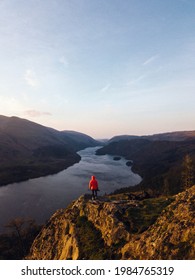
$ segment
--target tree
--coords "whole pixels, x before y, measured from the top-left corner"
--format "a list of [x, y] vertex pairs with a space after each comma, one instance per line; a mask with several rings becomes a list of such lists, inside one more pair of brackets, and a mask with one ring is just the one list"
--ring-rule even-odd
[[182, 180], [182, 185], [183, 189], [186, 189], [191, 187], [194, 183], [194, 167], [192, 159], [188, 153], [184, 158], [183, 163]]
[[170, 194], [171, 193], [169, 181], [167, 177], [164, 178], [163, 192], [166, 197], [168, 197]]
[[6, 225], [6, 227], [11, 229], [15, 231], [18, 238], [19, 244], [20, 249], [22, 253], [22, 256], [26, 255], [25, 254], [25, 248], [24, 241], [22, 235], [22, 229], [24, 225], [25, 221], [23, 219], [19, 218], [16, 218], [12, 220]]
[[36, 225], [35, 221], [31, 219], [15, 218], [9, 222], [6, 226], [6, 227], [10, 229], [11, 233], [7, 234], [7, 239], [11, 245], [10, 244], [11, 248], [7, 248], [6, 249], [4, 245], [5, 252], [8, 249], [10, 252], [9, 259], [23, 259], [29, 252], [32, 243], [35, 238], [41, 229], [41, 226], [37, 225]]

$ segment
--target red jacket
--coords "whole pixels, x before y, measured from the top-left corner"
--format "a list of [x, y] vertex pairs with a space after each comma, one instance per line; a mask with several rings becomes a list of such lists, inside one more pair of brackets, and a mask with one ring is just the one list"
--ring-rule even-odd
[[96, 176], [92, 176], [90, 181], [89, 184], [89, 189], [92, 190], [97, 190], [98, 188], [98, 183], [95, 177]]

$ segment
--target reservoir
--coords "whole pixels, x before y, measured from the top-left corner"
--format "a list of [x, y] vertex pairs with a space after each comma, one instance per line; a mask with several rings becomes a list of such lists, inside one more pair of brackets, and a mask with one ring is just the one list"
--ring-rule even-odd
[[57, 209], [67, 207], [70, 203], [81, 195], [86, 193], [90, 194], [92, 192], [88, 188], [89, 181], [92, 175], [95, 175], [98, 181], [100, 191], [97, 195], [102, 195], [110, 193], [120, 188], [137, 185], [141, 181], [141, 177], [139, 175], [132, 172], [130, 167], [126, 166], [127, 159], [122, 158], [117, 161], [113, 159], [113, 156], [108, 155], [98, 156], [94, 153], [101, 147], [93, 147], [77, 152], [81, 157], [80, 162], [56, 174], [29, 180], [0, 187], [0, 234], [5, 230], [4, 225], [8, 223], [11, 219], [18, 217], [35, 219], [37, 223], [44, 223]]

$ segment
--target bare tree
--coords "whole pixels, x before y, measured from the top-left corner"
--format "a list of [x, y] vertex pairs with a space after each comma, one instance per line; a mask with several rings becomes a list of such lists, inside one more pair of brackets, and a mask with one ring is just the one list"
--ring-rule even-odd
[[8, 228], [12, 229], [16, 234], [19, 242], [19, 246], [23, 256], [25, 255], [25, 248], [23, 239], [22, 234], [23, 227], [25, 223], [25, 220], [21, 218], [16, 218], [12, 220], [5, 226]]

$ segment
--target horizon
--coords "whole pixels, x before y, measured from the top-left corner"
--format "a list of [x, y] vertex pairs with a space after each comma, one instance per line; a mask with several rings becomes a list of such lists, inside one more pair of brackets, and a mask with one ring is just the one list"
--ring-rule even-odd
[[67, 129], [58, 130], [58, 129], [48, 126], [46, 126], [42, 124], [26, 118], [22, 118], [17, 116], [8, 116], [0, 115], [0, 117], [3, 116], [1, 117], [15, 118], [19, 118], [28, 121], [32, 122], [38, 125], [44, 126], [48, 128], [54, 129], [60, 132], [65, 131], [69, 131], [81, 133], [85, 134], [95, 139], [96, 140], [109, 140], [114, 137], [123, 136], [137, 136], [142, 137], [146, 136], [151, 136], [163, 134], [175, 133], [188, 132], [195, 132], [195, 129], [189, 130], [185, 130], [169, 131], [157, 132], [149, 134], [129, 134], [125, 133], [121, 134], [112, 135], [109, 137], [95, 137], [92, 135], [86, 133], [82, 131], [78, 131], [70, 129], [69, 130]]
[[18, 1], [17, 6], [14, 0], [0, 2], [0, 12], [1, 24], [0, 29], [1, 59], [0, 72], [0, 93], [1, 115], [19, 117], [59, 130], [70, 130], [82, 132], [96, 139], [109, 138], [119, 135], [135, 135], [139, 136], [180, 131], [191, 131], [195, 130], [194, 122], [195, 118], [194, 106], [195, 102], [195, 62], [195, 0], [152, 0], [148, 1], [136, 0], [121, 1], [117, 0], [85, 0], [77, 1], [49, 0], [45, 2], [40, 0]]

